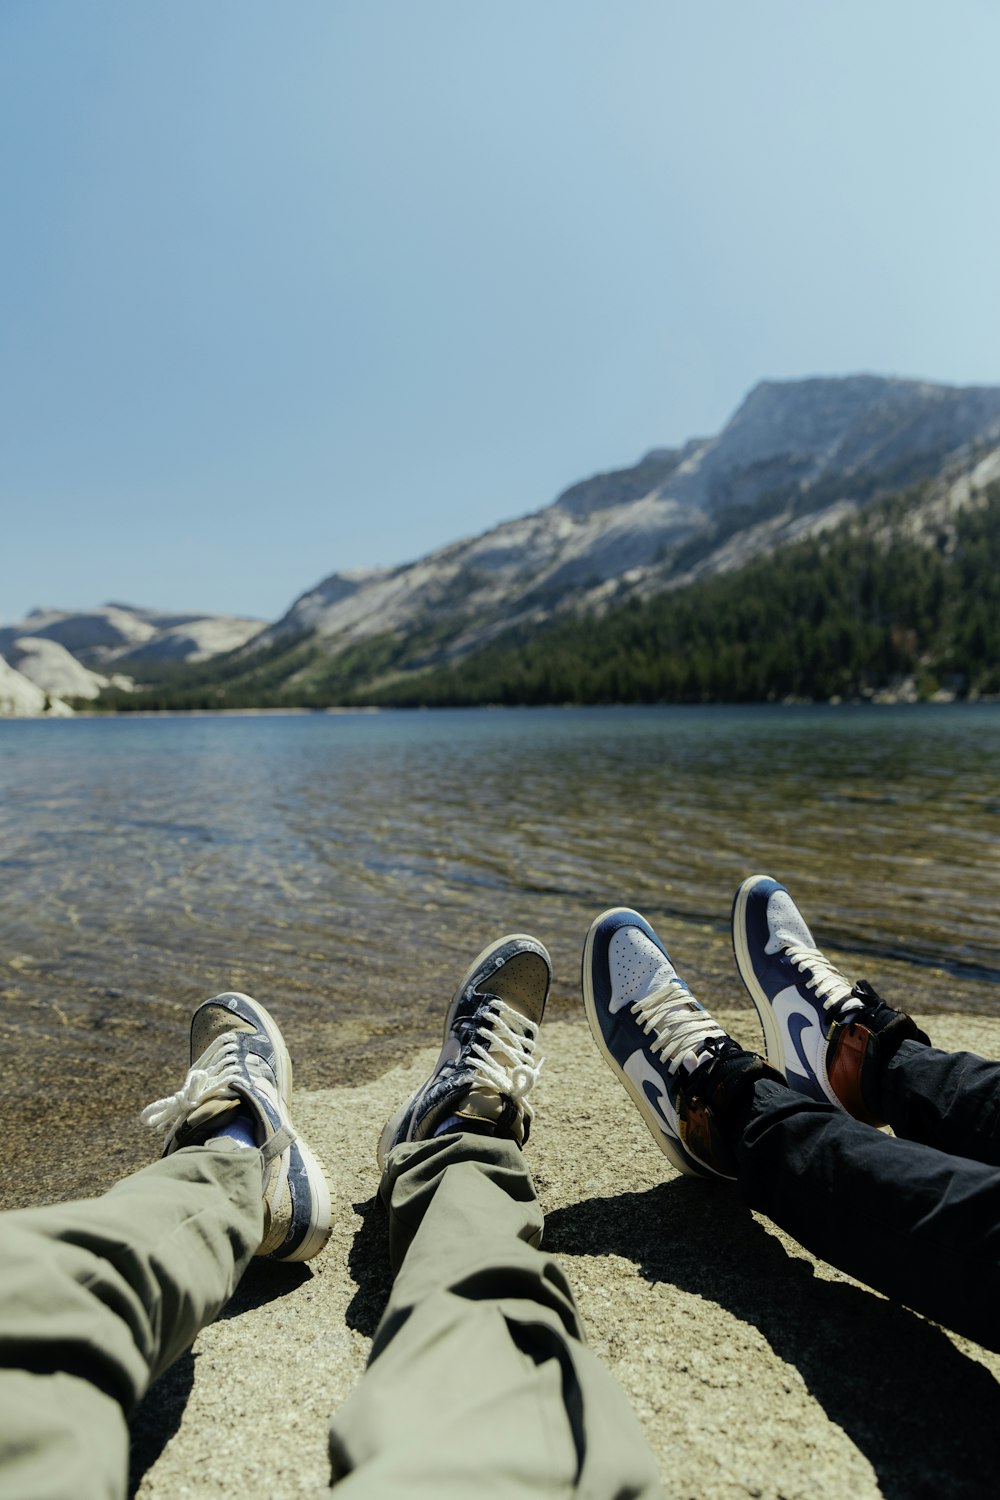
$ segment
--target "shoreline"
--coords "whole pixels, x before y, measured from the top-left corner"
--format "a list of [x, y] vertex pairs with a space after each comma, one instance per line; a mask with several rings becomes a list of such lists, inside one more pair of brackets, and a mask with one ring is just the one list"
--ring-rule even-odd
[[69, 713], [0, 714], [0, 724], [174, 718], [359, 716], [392, 713], [414, 714], [503, 712], [522, 713], [561, 711], [672, 711], [701, 710], [780, 711], [792, 709], [838, 710], [883, 709], [960, 711], [1000, 705], [1000, 695], [982, 695], [973, 699], [939, 697], [916, 699], [879, 695], [871, 698], [815, 700], [803, 699], [744, 702], [717, 701], [693, 703], [641, 702], [510, 704], [501, 703], [410, 705], [352, 705], [219, 708], [96, 710], [73, 710]]

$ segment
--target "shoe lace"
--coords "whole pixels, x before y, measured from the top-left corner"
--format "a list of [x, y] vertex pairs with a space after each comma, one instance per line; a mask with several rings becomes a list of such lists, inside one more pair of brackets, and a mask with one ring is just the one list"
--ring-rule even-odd
[[166, 1138], [201, 1105], [213, 1099], [234, 1100], [237, 1096], [231, 1086], [244, 1078], [236, 1032], [227, 1032], [220, 1035], [192, 1066], [179, 1090], [146, 1106], [140, 1113], [140, 1121], [149, 1128], [161, 1130]]
[[537, 1083], [544, 1059], [535, 1057], [538, 1026], [499, 998], [493, 998], [481, 1015], [467, 1062], [481, 1081], [521, 1106], [528, 1120], [533, 1117], [533, 1109], [526, 1096]]
[[703, 1051], [703, 1045], [717, 1038], [725, 1038], [725, 1033], [679, 979], [673, 978], [664, 985], [633, 1003], [631, 1009], [646, 1032], [654, 1035], [652, 1050], [668, 1066], [668, 1072], [675, 1073], [688, 1053]]
[[865, 1008], [864, 1003], [856, 994], [855, 989], [818, 949], [789, 944], [784, 949], [790, 961], [806, 976], [806, 987], [814, 990], [823, 1004], [824, 1011], [829, 1012], [836, 1008], [844, 1014]]

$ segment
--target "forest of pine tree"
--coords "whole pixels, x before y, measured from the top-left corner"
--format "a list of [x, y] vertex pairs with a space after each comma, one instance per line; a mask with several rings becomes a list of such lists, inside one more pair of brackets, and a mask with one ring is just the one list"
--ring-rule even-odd
[[993, 485], [978, 505], [966, 507], [934, 539], [911, 535], [912, 492], [876, 503], [843, 525], [727, 572], [592, 616], [573, 616], [531, 631], [512, 631], [450, 666], [407, 671], [435, 643], [432, 631], [404, 638], [383, 635], [330, 658], [310, 636], [289, 639], [250, 659], [238, 653], [194, 669], [175, 669], [139, 693], [105, 695], [97, 709], [275, 706], [542, 704], [743, 702], [864, 697], [911, 678], [921, 698], [942, 691], [961, 698], [1000, 694], [1000, 485]]
[[510, 636], [454, 665], [358, 695], [358, 701], [401, 704], [669, 702], [739, 702], [864, 696], [911, 676], [921, 697], [943, 689], [960, 697], [1000, 693], [1000, 486], [996, 486], [983, 506], [964, 510], [934, 544], [906, 537], [906, 497], [880, 503], [847, 525], [753, 561], [740, 569], [610, 611], [602, 618], [570, 619], [538, 632]]

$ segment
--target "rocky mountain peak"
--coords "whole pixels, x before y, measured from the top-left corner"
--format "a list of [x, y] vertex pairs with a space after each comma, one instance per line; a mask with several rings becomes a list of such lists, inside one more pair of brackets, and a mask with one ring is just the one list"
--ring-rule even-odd
[[675, 471], [683, 459], [684, 449], [658, 448], [650, 451], [636, 464], [627, 468], [598, 474], [571, 486], [559, 495], [553, 503], [554, 508], [574, 517], [583, 518], [603, 510], [630, 503], [647, 495], [661, 487]]
[[947, 456], [972, 441], [991, 442], [1000, 437], [1000, 387], [945, 387], [918, 381], [862, 374], [848, 377], [759, 382], [749, 393], [718, 437], [699, 446], [668, 478], [663, 494], [711, 514], [724, 505], [754, 504], [765, 493], [794, 486], [806, 488], [834, 473], [847, 475], [863, 468], [871, 475], [895, 471], [900, 485], [936, 471]]
[[1000, 463], [1000, 388], [944, 386], [862, 373], [846, 377], [762, 382], [752, 388], [718, 436], [649, 449], [637, 463], [573, 483], [546, 507], [461, 539], [403, 566], [332, 572], [301, 595], [277, 623], [261, 630], [259, 621], [180, 615], [114, 603], [88, 613], [36, 609], [27, 620], [0, 632], [0, 654], [15, 648], [23, 671], [54, 685], [68, 668], [62, 653], [25, 642], [43, 636], [98, 673], [113, 664], [140, 677], [142, 660], [201, 662], [222, 652], [239, 652], [240, 668], [227, 662], [224, 680], [231, 685], [236, 670], [252, 675], [261, 650], [288, 640], [289, 671], [322, 679], [322, 663], [363, 642], [379, 641], [373, 655], [399, 672], [463, 656], [516, 626], [528, 632], [564, 614], [597, 612], [735, 568], [796, 538], [833, 528], [880, 495], [932, 480], [946, 514], [964, 484], [966, 501], [973, 495], [987, 454]]

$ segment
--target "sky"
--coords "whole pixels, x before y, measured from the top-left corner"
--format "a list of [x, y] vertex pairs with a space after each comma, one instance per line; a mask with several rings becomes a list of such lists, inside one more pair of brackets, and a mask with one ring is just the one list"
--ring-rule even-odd
[[1000, 7], [990, 0], [306, 0], [279, 6], [267, 0], [0, 0], [0, 621], [14, 621], [38, 605], [85, 609], [115, 599], [155, 608], [278, 617], [298, 595], [334, 571], [397, 564], [545, 505], [578, 478], [635, 462], [646, 450], [718, 431], [757, 380], [869, 371], [960, 384], [1000, 384], [1000, 107], [996, 89]]

